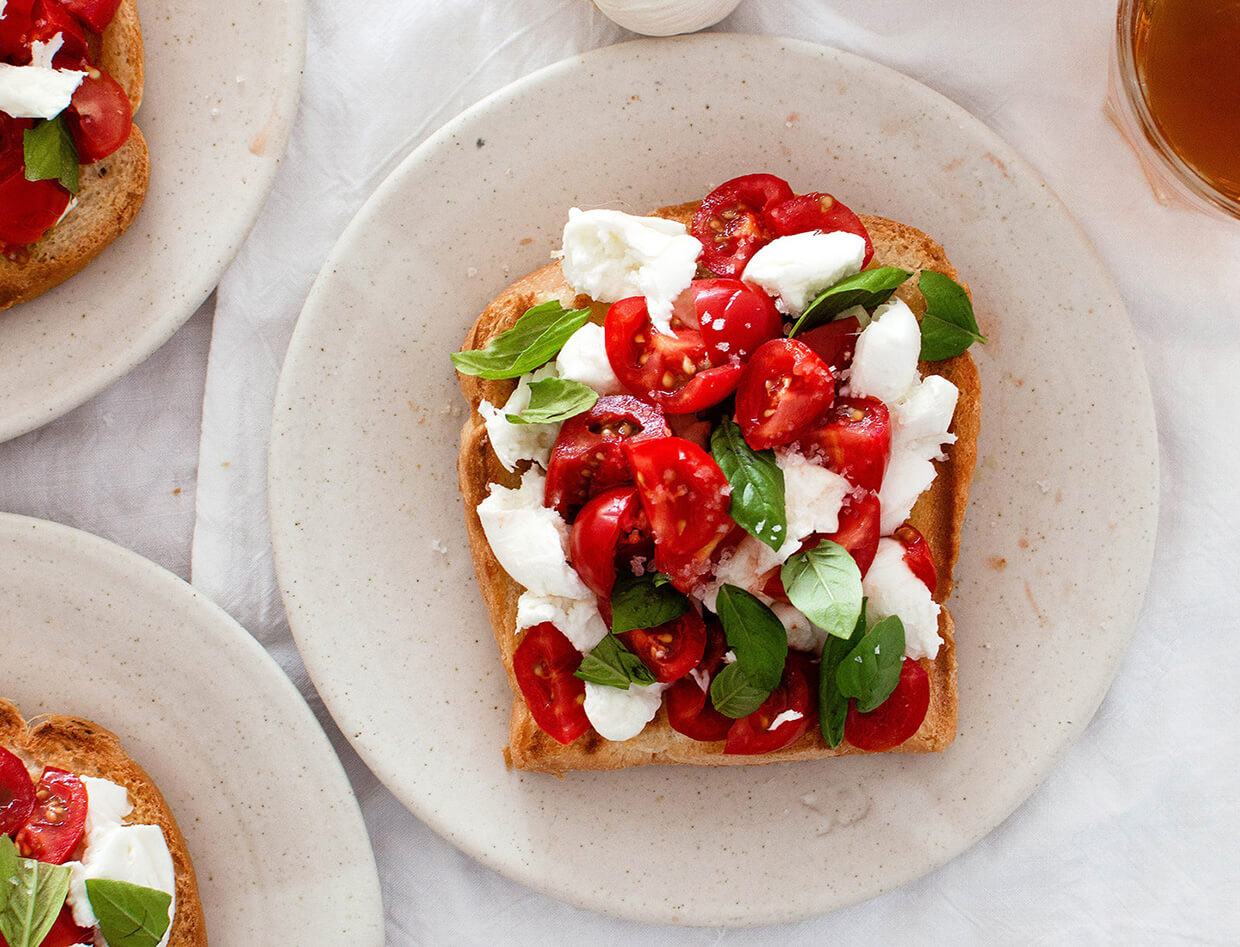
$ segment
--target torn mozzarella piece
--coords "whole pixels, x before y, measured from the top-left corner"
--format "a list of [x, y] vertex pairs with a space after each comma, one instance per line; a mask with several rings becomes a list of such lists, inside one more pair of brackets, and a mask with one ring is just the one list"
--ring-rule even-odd
[[816, 626], [802, 613], [792, 605], [774, 601], [769, 606], [785, 628], [789, 647], [805, 651], [820, 653], [827, 636], [826, 632]]
[[939, 604], [933, 601], [930, 590], [910, 569], [904, 559], [905, 548], [896, 540], [884, 538], [879, 541], [877, 553], [863, 581], [863, 593], [867, 598], [867, 620], [871, 625], [884, 618], [895, 615], [901, 619], [905, 633], [905, 656], [912, 659], [933, 658], [937, 655], [941, 640], [938, 633]]
[[842, 279], [861, 271], [866, 244], [862, 237], [845, 231], [836, 231], [831, 233], [811, 232], [779, 237], [759, 249], [746, 265], [741, 279], [760, 287], [777, 299], [777, 307], [782, 311], [796, 316], [801, 314], [810, 302], [820, 293]]
[[527, 591], [519, 597], [515, 632], [519, 632], [524, 629], [548, 621], [565, 635], [574, 648], [583, 653], [590, 652], [610, 631], [601, 617], [596, 599], [592, 597], [582, 599], [543, 595]]
[[955, 435], [948, 433], [956, 405], [959, 390], [949, 380], [936, 375], [931, 375], [918, 383], [899, 401], [890, 406], [892, 425], [892, 454], [879, 491], [881, 510], [881, 532], [887, 536], [906, 520], [918, 498], [933, 482], [936, 475], [932, 460], [943, 458], [942, 445], [956, 442]]
[[755, 594], [763, 600], [768, 601], [759, 591], [759, 580], [766, 572], [782, 563], [777, 552], [751, 535], [746, 535], [734, 550], [724, 553], [715, 567], [714, 577], [702, 586], [698, 595], [709, 610], [716, 611], [718, 593], [724, 584], [732, 585]]
[[839, 512], [847, 495], [853, 488], [847, 479], [802, 454], [793, 447], [781, 447], [775, 449], [776, 461], [784, 475], [787, 533], [785, 541], [777, 554], [781, 563], [798, 550], [802, 541], [814, 533], [834, 533], [838, 528]]
[[858, 336], [848, 382], [849, 391], [854, 396], [866, 396], [876, 398], [890, 405], [904, 397], [919, 379], [917, 367], [921, 343], [921, 332], [915, 316], [902, 300], [894, 297], [875, 311], [872, 321]]
[[521, 377], [516, 388], [502, 407], [498, 408], [484, 400], [478, 405], [478, 413], [483, 418], [492, 447], [501, 464], [508, 470], [514, 470], [520, 461], [531, 460], [546, 468], [553, 447], [561, 426], [557, 423], [545, 424], [515, 424], [507, 420], [507, 414], [516, 415], [528, 407], [531, 396], [529, 384], [556, 376], [555, 366], [549, 365]]
[[646, 686], [631, 684], [627, 690], [597, 684], [587, 681], [585, 685], [584, 709], [591, 726], [605, 739], [615, 741], [628, 740], [640, 733], [648, 722], [657, 714], [662, 700], [662, 694], [668, 685], [657, 683]]
[[606, 352], [603, 327], [595, 323], [587, 322], [566, 341], [559, 354], [555, 364], [559, 377], [579, 382], [602, 395], [623, 394], [627, 391], [615, 375]]

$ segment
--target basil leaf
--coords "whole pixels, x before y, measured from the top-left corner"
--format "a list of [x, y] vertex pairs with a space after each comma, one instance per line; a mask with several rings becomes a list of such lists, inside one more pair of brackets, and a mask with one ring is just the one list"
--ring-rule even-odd
[[829, 540], [823, 540], [817, 547], [791, 556], [781, 568], [781, 579], [790, 602], [817, 626], [831, 635], [843, 638], [850, 636], [860, 612], [862, 597], [861, 575], [855, 561], [843, 547]]
[[25, 130], [23, 137], [23, 144], [26, 180], [32, 182], [42, 180], [57, 180], [72, 194], [77, 195], [79, 188], [79, 158], [77, 149], [69, 132], [62, 113], [53, 119], [41, 121], [33, 127]]
[[786, 629], [770, 608], [750, 593], [735, 586], [724, 584], [719, 591], [715, 609], [723, 626], [728, 645], [736, 654], [736, 664], [742, 671], [750, 684], [769, 693], [779, 686], [788, 652], [788, 645]]
[[122, 881], [99, 879], [90, 879], [85, 882], [87, 894], [104, 938], [110, 947], [156, 947], [170, 924], [169, 910], [172, 898], [168, 893]]
[[828, 635], [823, 647], [819, 679], [819, 713], [820, 727], [825, 741], [831, 747], [837, 747], [843, 740], [848, 707], [848, 698], [841, 693], [836, 679], [837, 671], [841, 663], [866, 633], [865, 599], [863, 599], [861, 612], [851, 637], [846, 639]]
[[772, 451], [755, 451], [744, 439], [737, 424], [726, 416], [711, 434], [711, 453], [732, 487], [729, 512], [734, 520], [756, 538], [776, 550], [785, 542], [787, 529], [784, 478]]
[[726, 716], [737, 719], [747, 716], [755, 711], [765, 702], [770, 692], [752, 684], [737, 662], [725, 666], [715, 677], [710, 686], [710, 696], [715, 709]]
[[789, 334], [792, 336], [832, 321], [845, 310], [857, 305], [872, 309], [887, 301], [897, 288], [910, 276], [912, 272], [895, 267], [886, 266], [862, 271], [846, 278], [829, 287], [807, 306]]
[[574, 677], [600, 685], [627, 690], [631, 683], [646, 685], [655, 683], [655, 676], [638, 657], [613, 636], [608, 634], [583, 659]]
[[962, 287], [948, 276], [932, 270], [923, 270], [918, 285], [926, 300], [926, 312], [921, 322], [922, 344], [920, 354], [922, 360], [935, 361], [954, 357], [966, 351], [974, 341], [986, 343], [988, 339], [981, 334], [968, 295]]
[[847, 698], [856, 698], [859, 712], [870, 712], [885, 702], [898, 683], [904, 659], [905, 635], [901, 620], [896, 616], [890, 616], [875, 624], [848, 653], [836, 670], [836, 680], [841, 694]]
[[65, 901], [69, 888], [71, 871], [67, 866], [47, 864], [19, 856], [14, 842], [6, 835], [0, 834], [0, 933], [10, 947], [39, 947], [54, 923]]
[[541, 366], [557, 355], [569, 337], [589, 321], [590, 309], [565, 310], [557, 299], [527, 309], [512, 328], [491, 340], [484, 349], [451, 353], [451, 359], [458, 372], [487, 379], [502, 379], [515, 378]]
[[665, 581], [661, 582], [659, 574], [649, 574], [641, 576], [618, 576], [610, 600], [612, 611], [612, 634], [619, 634], [636, 629], [654, 628], [673, 620], [689, 610], [689, 602], [685, 595]]
[[547, 378], [529, 383], [530, 399], [528, 406], [517, 415], [509, 414], [505, 418], [511, 423], [558, 423], [590, 410], [598, 400], [599, 394], [582, 383], [567, 379]]

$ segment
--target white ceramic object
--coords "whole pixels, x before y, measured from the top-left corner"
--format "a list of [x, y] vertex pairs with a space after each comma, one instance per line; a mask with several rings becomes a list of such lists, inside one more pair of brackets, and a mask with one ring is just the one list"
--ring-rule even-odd
[[739, 0], [593, 0], [598, 9], [617, 24], [632, 31], [649, 36], [666, 36], [697, 31], [716, 24], [727, 16], [737, 7]]
[[214, 944], [384, 944], [383, 920], [377, 872], [361, 814], [337, 756], [300, 694], [268, 654], [228, 615], [178, 578], [135, 554], [89, 534], [45, 521], [0, 513], [0, 655], [0, 695], [12, 700], [28, 719], [40, 713], [66, 713], [91, 719], [116, 733], [127, 751], [149, 772], [172, 808], [194, 861], [210, 941]]
[[[492, 867], [553, 896], [632, 919], [711, 925], [777, 922], [824, 912], [893, 888], [939, 866], [991, 830], [1030, 794], [1094, 714], [1131, 634], [1149, 572], [1156, 518], [1157, 454], [1151, 399], [1130, 325], [1102, 263], [1064, 207], [1012, 149], [959, 107], [903, 75], [846, 53], [775, 38], [714, 34], [606, 48], [547, 68], [485, 99], [427, 141], [383, 184], [343, 235], [313, 289], [293, 338], [277, 397], [270, 458], [270, 496], [276, 561], [294, 635], [320, 693], [354, 746], [396, 796], [443, 836]], [[939, 238], [971, 287], [988, 345], [975, 348], [983, 380], [983, 435], [953, 600], [960, 664], [960, 735], [945, 755], [860, 757], [757, 768], [654, 768], [553, 777], [507, 771], [502, 762], [511, 697], [475, 583], [456, 481], [457, 435], [466, 412], [448, 358], [487, 301], [511, 280], [549, 260], [569, 207], [607, 206], [635, 212], [698, 197], [736, 174], [773, 171], [800, 191], [829, 190], [860, 212], [878, 212], [920, 227]], [[549, 146], [548, 119], [575, 115], [571, 150]]]
[[142, 362], [175, 332], [210, 294], [251, 228], [271, 188], [296, 109], [305, 49], [305, 0], [220, 4], [181, 0], [139, 0], [146, 59], [144, 98], [135, 118], [150, 148], [151, 180], [143, 208], [129, 230], [77, 276], [39, 298], [0, 313], [0, 442], [26, 432], [67, 413]]

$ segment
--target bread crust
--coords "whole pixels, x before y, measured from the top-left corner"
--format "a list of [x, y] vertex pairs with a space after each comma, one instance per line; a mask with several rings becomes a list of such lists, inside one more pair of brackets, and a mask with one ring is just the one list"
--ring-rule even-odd
[[[92, 164], [80, 166], [81, 181], [76, 206], [39, 241], [29, 247], [29, 258], [21, 263], [0, 256], [0, 311], [34, 298], [78, 273], [128, 228], [140, 209], [149, 186], [150, 164], [146, 141], [135, 123], [128, 141], [112, 155]], [[127, 93], [136, 114], [141, 103], [144, 83], [144, 50], [136, 0], [123, 0], [113, 20], [98, 40], [98, 62]]]
[[124, 750], [114, 734], [93, 722], [72, 716], [51, 714], [25, 721], [16, 705], [0, 697], [0, 745], [39, 766], [53, 766], [80, 776], [105, 778], [126, 788], [134, 808], [125, 823], [158, 825], [162, 829], [175, 869], [176, 904], [168, 947], [206, 947], [207, 941], [204, 915], [191, 858], [174, 816], [159, 790], [146, 772]]
[[[478, 407], [482, 400], [502, 405], [516, 386], [513, 380], [489, 380], [458, 374], [458, 381], [472, 410], [462, 429], [458, 466], [468, 536], [477, 577], [514, 696], [506, 760], [515, 768], [561, 775], [570, 770], [602, 770], [649, 764], [728, 765], [759, 765], [863, 753], [846, 742], [835, 748], [828, 747], [816, 725], [791, 747], [759, 756], [723, 754], [723, 742], [697, 742], [671, 729], [664, 706], [640, 734], [626, 742], [607, 741], [591, 729], [565, 747], [538, 728], [519, 689], [513, 670], [517, 602], [523, 589], [501, 567], [486, 538], [476, 509], [494, 483], [514, 488], [521, 476], [504, 468], [492, 451]], [[921, 374], [940, 374], [956, 385], [960, 393], [950, 431], [958, 437], [944, 461], [935, 462], [936, 480], [915, 504], [909, 520], [927, 538], [939, 577], [934, 599], [943, 605], [950, 597], [966, 505], [975, 462], [980, 419], [980, 385], [975, 363], [967, 352], [950, 360], [919, 363]], [[468, 331], [462, 349], [480, 348], [508, 328], [531, 306], [555, 298], [567, 307], [591, 305], [594, 321], [601, 322], [608, 308], [574, 292], [565, 281], [557, 262], [517, 280], [490, 303]], [[921, 320], [926, 304], [917, 286], [917, 272], [926, 267], [959, 279], [941, 246], [916, 228], [880, 217], [862, 216], [876, 249], [871, 266], [896, 265], [916, 272], [896, 292]], [[920, 662], [931, 677], [931, 704], [920, 730], [892, 752], [941, 752], [955, 739], [957, 712], [957, 671], [953, 618], [946, 607], [940, 609], [939, 630], [943, 643], [935, 659]], [[688, 224], [697, 202], [661, 208], [654, 214]]]

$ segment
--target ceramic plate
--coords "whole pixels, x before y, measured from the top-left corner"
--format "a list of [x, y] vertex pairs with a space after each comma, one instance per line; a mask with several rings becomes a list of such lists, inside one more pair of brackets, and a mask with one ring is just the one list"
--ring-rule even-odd
[[142, 362], [175, 332], [209, 295], [250, 230], [273, 183], [295, 111], [305, 47], [305, 0], [270, 0], [260, 3], [202, 3], [195, 0], [139, 0], [146, 59], [144, 99], [135, 119], [147, 140], [151, 157], [151, 182], [144, 206], [128, 232], [81, 273], [42, 297], [0, 313], [0, 441], [22, 434], [67, 413]]
[[[641, 920], [707, 924], [776, 922], [819, 913], [877, 894], [932, 870], [983, 836], [1027, 797], [1094, 713], [1131, 633], [1149, 571], [1156, 510], [1157, 461], [1151, 401], [1133, 335], [1115, 288], [1083, 233], [1038, 176], [984, 125], [947, 100], [897, 72], [841, 52], [773, 38], [705, 35], [611, 47], [542, 70], [474, 106], [414, 152], [375, 194], [342, 237], [308, 299], [280, 381], [271, 451], [271, 511], [277, 564], [296, 642], [328, 706], [369, 766], [417, 815], [472, 856], [544, 892], [594, 909]], [[654, 768], [553, 778], [506, 771], [500, 753], [507, 736], [510, 695], [475, 584], [456, 482], [457, 436], [465, 411], [447, 358], [491, 295], [550, 258], [570, 206], [607, 206], [635, 212], [698, 197], [729, 177], [761, 169], [786, 177], [798, 191], [831, 190], [854, 208], [910, 222], [938, 237], [970, 284], [989, 344], [979, 351], [984, 407], [981, 452], [953, 599], [960, 661], [960, 733], [942, 756], [879, 756], [757, 768]]]
[[0, 654], [5, 655], [0, 691], [29, 718], [41, 713], [66, 713], [92, 719], [116, 733], [129, 753], [148, 771], [172, 807], [194, 862], [212, 944], [326, 943], [383, 945], [382, 911], [377, 874], [366, 830], [342, 767], [307, 705], [283, 672], [242, 627], [183, 581], [135, 554], [96, 537], [45, 521], [0, 513]]

